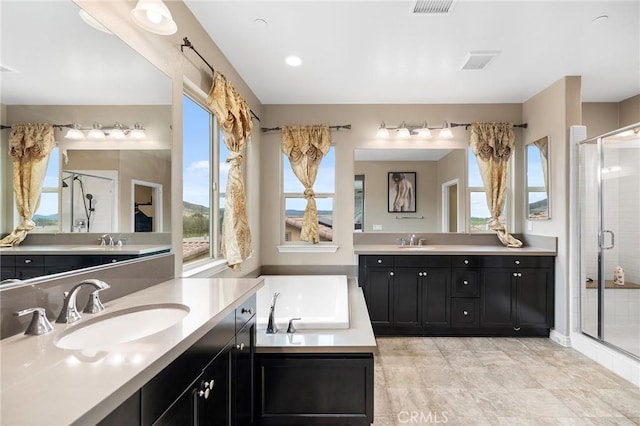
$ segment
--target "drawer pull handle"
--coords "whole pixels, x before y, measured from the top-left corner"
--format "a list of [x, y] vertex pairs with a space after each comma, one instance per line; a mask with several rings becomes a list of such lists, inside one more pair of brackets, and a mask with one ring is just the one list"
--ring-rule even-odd
[[117, 263], [117, 259], [113, 259], [112, 258], [111, 263]]
[[389, 272], [390, 277], [391, 276], [394, 276], [394, 272]]
[[24, 263], [28, 264], [33, 262], [32, 261], [31, 259], [30, 259], [25, 259]]
[[422, 272], [419, 272], [418, 275], [420, 278], [422, 276]]
[[469, 260], [465, 259], [464, 262], [465, 266], [467, 264], [469, 264]]
[[514, 331], [520, 331], [521, 328], [519, 327], [514, 327]]
[[514, 272], [513, 275], [515, 277], [519, 276], [518, 275], [518, 273]]
[[382, 263], [382, 259], [378, 259], [377, 262], [377, 263], [381, 264]]
[[463, 313], [464, 316], [468, 316], [468, 311], [466, 310], [464, 310]]
[[244, 343], [240, 343], [242, 344], [236, 344], [236, 349], [240, 350], [241, 351], [245, 350], [244, 349]]
[[252, 314], [252, 310], [249, 308], [242, 308], [241, 311], [242, 314], [247, 314], [251, 315]]
[[519, 266], [520, 262], [519, 260], [515, 260], [514, 262], [517, 266], [518, 264]]
[[470, 283], [466, 280], [464, 280], [463, 283], [464, 285], [468, 285]]

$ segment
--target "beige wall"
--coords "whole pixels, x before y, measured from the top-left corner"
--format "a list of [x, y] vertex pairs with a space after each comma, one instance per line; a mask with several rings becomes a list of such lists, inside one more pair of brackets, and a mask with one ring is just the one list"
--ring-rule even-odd
[[[459, 207], [455, 216], [458, 232], [462, 232], [466, 230], [469, 207], [466, 201], [467, 197], [467, 150], [453, 150], [438, 162], [438, 188], [441, 189], [443, 184], [456, 179], [458, 181], [455, 204]], [[442, 223], [442, 209], [441, 205], [443, 196], [439, 195], [440, 205], [438, 215], [440, 224]], [[435, 232], [442, 232], [442, 227], [440, 226]], [[451, 218], [450, 223], [454, 220]]]
[[632, 97], [625, 100], [620, 103], [620, 114], [619, 127], [623, 127], [634, 124], [640, 122], [640, 94]]
[[[569, 226], [572, 219], [569, 215], [569, 145], [568, 132], [570, 126], [582, 124], [581, 109], [581, 77], [565, 77], [537, 94], [523, 104], [523, 118], [529, 125], [524, 134], [524, 141], [529, 143], [548, 135], [550, 142], [549, 168], [551, 220], [525, 222], [524, 215], [520, 216], [526, 234], [558, 237], [558, 252], [556, 264], [555, 321], [555, 330], [567, 337], [569, 334]], [[524, 185], [522, 185], [520, 190], [524, 192]]]
[[[208, 94], [211, 83], [210, 71], [194, 52], [186, 50], [184, 54], [179, 50], [183, 37], [187, 36], [198, 51], [206, 60], [232, 82], [247, 101], [253, 111], [262, 118], [262, 107], [259, 101], [192, 14], [184, 3], [177, 1], [166, 2], [178, 27], [177, 33], [170, 36], [155, 35], [142, 30], [131, 22], [130, 14], [135, 2], [127, 1], [98, 2], [90, 0], [72, 0], [87, 11], [110, 30], [171, 78], [173, 83], [172, 128], [172, 170], [171, 174], [172, 188], [172, 241], [173, 247], [181, 247], [182, 231], [176, 219], [182, 216], [182, 203], [174, 201], [182, 199], [182, 98], [185, 78]], [[258, 268], [261, 264], [260, 245], [260, 197], [259, 193], [261, 136], [258, 122], [254, 121], [254, 130], [246, 154], [246, 173], [249, 222], [252, 232], [254, 255], [243, 264], [241, 274]], [[177, 276], [182, 268], [181, 250], [176, 250], [175, 262]]]
[[635, 124], [640, 122], [640, 95], [636, 95], [620, 102], [596, 103], [583, 103], [583, 123], [587, 128], [587, 138], [595, 137], [618, 129], [630, 125]]
[[[390, 139], [386, 141], [375, 140], [375, 134], [382, 120], [390, 127], [394, 127], [404, 120], [408, 123], [422, 123], [425, 119], [433, 126], [441, 125], [445, 121], [466, 123], [476, 121], [507, 121], [515, 123], [522, 123], [522, 104], [425, 104], [419, 105], [264, 105], [263, 127], [270, 127], [289, 124], [314, 124], [323, 123], [331, 125], [352, 124], [352, 130], [331, 131], [332, 141], [336, 147], [336, 197], [334, 205], [334, 243], [340, 247], [336, 253], [279, 253], [275, 247], [281, 243], [283, 217], [280, 204], [281, 176], [280, 132], [270, 132], [262, 135], [261, 168], [260, 181], [261, 197], [261, 244], [262, 264], [267, 265], [356, 265], [356, 259], [353, 253], [354, 201], [354, 148], [386, 148], [393, 147], [398, 149], [433, 148], [467, 148], [470, 132], [460, 127], [453, 129], [454, 138], [450, 140], [406, 140]], [[371, 185], [370, 181], [364, 181], [368, 191]], [[520, 129], [515, 134], [520, 139]], [[367, 216], [366, 221], [371, 223]]]

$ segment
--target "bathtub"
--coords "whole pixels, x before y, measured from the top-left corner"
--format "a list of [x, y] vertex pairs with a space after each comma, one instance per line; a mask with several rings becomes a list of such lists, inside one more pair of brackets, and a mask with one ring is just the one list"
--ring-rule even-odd
[[275, 321], [280, 333], [286, 332], [289, 320], [294, 317], [302, 320], [294, 321], [294, 325], [297, 330], [342, 329], [349, 329], [349, 307], [347, 277], [342, 275], [276, 276], [264, 275], [264, 285], [257, 293], [257, 329], [266, 329], [272, 296], [276, 292], [280, 293], [277, 299], [275, 311]]

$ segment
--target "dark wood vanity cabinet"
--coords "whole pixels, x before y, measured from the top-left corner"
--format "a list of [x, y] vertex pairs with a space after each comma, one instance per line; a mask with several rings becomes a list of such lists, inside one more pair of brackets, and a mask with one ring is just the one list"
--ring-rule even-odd
[[364, 293], [374, 331], [377, 335], [547, 335], [553, 324], [554, 296], [554, 256], [491, 256], [401, 255], [389, 256], [361, 255], [359, 261], [359, 281]]
[[203, 425], [246, 426], [253, 423], [254, 403], [253, 393], [254, 385], [255, 319], [255, 295], [233, 312], [223, 320], [152, 379], [130, 398], [102, 421], [100, 425], [153, 425], [176, 426]]

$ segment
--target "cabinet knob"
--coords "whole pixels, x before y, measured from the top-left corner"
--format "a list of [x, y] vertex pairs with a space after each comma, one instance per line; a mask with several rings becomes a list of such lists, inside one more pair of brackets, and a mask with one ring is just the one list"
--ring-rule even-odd
[[32, 263], [32, 260], [30, 259], [25, 259], [24, 262], [26, 264]]
[[463, 283], [464, 285], [468, 285], [470, 283], [466, 280], [464, 280]]
[[198, 394], [200, 397], [204, 397], [205, 399], [209, 399], [208, 398], [210, 394], [210, 388], [206, 388], [205, 390], [200, 390]]
[[244, 343], [240, 343], [242, 344], [236, 344], [236, 349], [240, 350], [240, 351], [244, 350]]
[[463, 313], [464, 316], [468, 316], [468, 311], [466, 310], [464, 310]]
[[520, 262], [519, 260], [515, 260], [514, 262], [517, 266], [518, 264], [519, 266]]
[[422, 272], [419, 272], [418, 275], [419, 276], [421, 277], [422, 276]]
[[518, 273], [514, 272], [513, 275], [515, 277], [519, 276], [518, 275]]
[[520, 331], [521, 328], [519, 327], [514, 327], [514, 329], [513, 327], [514, 331]]
[[252, 310], [249, 308], [242, 308], [241, 311], [242, 314], [247, 314], [251, 315], [252, 314]]
[[465, 265], [469, 264], [469, 260], [465, 259], [464, 262]]
[[378, 259], [377, 262], [377, 263], [381, 264], [382, 263], [382, 259]]
[[518, 277], [522, 277], [522, 273], [518, 273]]
[[117, 259], [111, 259], [111, 263], [116, 263], [117, 261]]
[[394, 276], [394, 272], [392, 271], [390, 272], [389, 273], [390, 276]]

